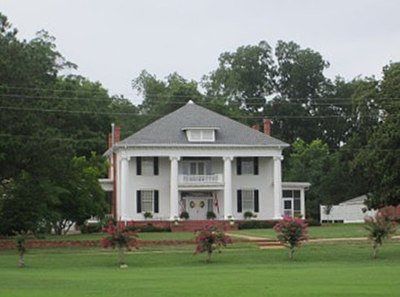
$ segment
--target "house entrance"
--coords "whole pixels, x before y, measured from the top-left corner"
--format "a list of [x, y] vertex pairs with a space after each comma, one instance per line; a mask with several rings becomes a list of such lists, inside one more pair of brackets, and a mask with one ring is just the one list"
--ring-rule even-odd
[[190, 198], [186, 198], [186, 205], [187, 211], [189, 215], [189, 219], [194, 220], [204, 220], [207, 218], [208, 204], [208, 200], [210, 199], [194, 197], [188, 197]]

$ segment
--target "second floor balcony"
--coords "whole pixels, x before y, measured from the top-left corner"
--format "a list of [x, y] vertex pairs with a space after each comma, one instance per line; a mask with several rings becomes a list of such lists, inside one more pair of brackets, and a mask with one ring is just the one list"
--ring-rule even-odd
[[224, 179], [223, 174], [195, 175], [189, 175], [181, 174], [178, 176], [178, 180], [179, 186], [185, 187], [186, 186], [194, 187], [199, 186], [197, 187], [208, 186], [222, 186], [224, 183]]

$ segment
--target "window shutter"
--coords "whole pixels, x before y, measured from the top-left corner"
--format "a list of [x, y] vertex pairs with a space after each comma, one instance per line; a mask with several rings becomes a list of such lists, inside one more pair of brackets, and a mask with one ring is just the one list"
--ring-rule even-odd
[[154, 192], [154, 213], [159, 213], [159, 192], [160, 191], [156, 190]]
[[241, 213], [242, 211], [242, 192], [241, 190], [237, 190], [237, 209], [238, 213]]
[[237, 159], [237, 175], [241, 175], [242, 170], [241, 169], [241, 165], [242, 165], [241, 163], [242, 159], [243, 158], [239, 157]]
[[154, 175], [158, 175], [159, 173], [159, 159], [158, 157], [154, 157], [153, 162], [153, 171]]
[[141, 164], [142, 166], [141, 161], [141, 157], [136, 157], [136, 171], [137, 175], [141, 175], [142, 173], [141, 166], [142, 168]]
[[141, 209], [142, 204], [141, 201], [141, 192], [139, 189], [137, 192], [137, 213], [141, 213], [142, 212]]
[[254, 212], [259, 212], [259, 192], [258, 190], [254, 190]]
[[254, 157], [254, 161], [253, 159], [254, 165], [254, 175], [258, 175], [259, 173], [259, 166], [258, 157]]

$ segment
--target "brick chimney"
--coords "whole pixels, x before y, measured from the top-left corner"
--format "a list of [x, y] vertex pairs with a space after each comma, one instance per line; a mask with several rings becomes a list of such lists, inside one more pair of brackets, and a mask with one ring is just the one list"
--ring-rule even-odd
[[264, 127], [264, 134], [269, 135], [270, 135], [271, 131], [271, 125], [272, 121], [270, 119], [266, 118], [265, 117], [263, 121]]
[[[115, 127], [114, 130], [114, 144], [119, 142], [120, 140], [120, 127]], [[112, 146], [112, 133], [109, 133], [108, 136], [108, 148], [111, 148]]]

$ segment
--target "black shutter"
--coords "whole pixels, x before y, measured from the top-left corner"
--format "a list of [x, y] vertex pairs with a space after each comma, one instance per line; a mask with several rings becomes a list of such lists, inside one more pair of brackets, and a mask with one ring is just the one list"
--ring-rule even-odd
[[254, 157], [253, 161], [254, 165], [253, 163], [254, 167], [254, 175], [258, 175], [259, 173], [259, 166], [258, 157]]
[[242, 159], [243, 158], [239, 157], [237, 159], [237, 175], [241, 175], [242, 173], [241, 167]]
[[154, 175], [158, 175], [159, 173], [159, 159], [158, 157], [154, 157], [153, 162], [153, 171]]
[[154, 213], [159, 213], [159, 192], [160, 191], [156, 190], [154, 192]]
[[259, 192], [258, 190], [254, 190], [254, 212], [259, 212]]
[[238, 213], [241, 213], [242, 211], [242, 192], [241, 190], [237, 190], [237, 209]]
[[142, 207], [141, 198], [141, 192], [139, 189], [137, 192], [137, 213], [141, 213], [141, 205]]
[[142, 173], [142, 168], [141, 157], [136, 157], [136, 171], [137, 175], [141, 175]]

